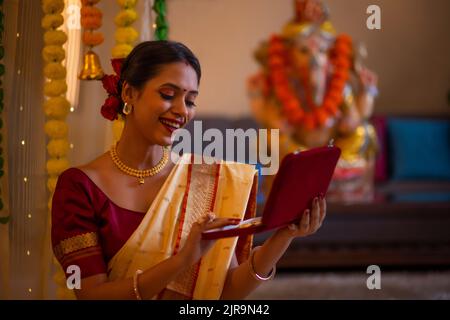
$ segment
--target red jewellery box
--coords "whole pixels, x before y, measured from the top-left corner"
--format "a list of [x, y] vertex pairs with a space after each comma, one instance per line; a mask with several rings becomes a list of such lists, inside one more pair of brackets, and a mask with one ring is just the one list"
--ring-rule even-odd
[[329, 186], [338, 160], [341, 152], [339, 148], [329, 145], [329, 146], [310, 149], [306, 151], [290, 153], [284, 157], [274, 181], [264, 209], [262, 217], [258, 217], [242, 221], [240, 224], [213, 229], [203, 232], [202, 239], [213, 239], [246, 235], [270, 230], [286, 226], [292, 223], [298, 223], [302, 214], [306, 209], [311, 208], [313, 199], [320, 195], [325, 196]]

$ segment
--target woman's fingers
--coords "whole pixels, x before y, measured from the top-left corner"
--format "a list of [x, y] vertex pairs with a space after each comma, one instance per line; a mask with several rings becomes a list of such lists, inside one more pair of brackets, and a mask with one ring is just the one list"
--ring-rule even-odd
[[316, 198], [314, 198], [313, 203], [311, 216], [310, 229], [311, 232], [315, 232], [320, 226], [320, 213], [319, 200], [316, 196]]
[[321, 226], [326, 216], [326, 201], [325, 199], [321, 197], [319, 202], [320, 212], [320, 224]]
[[193, 222], [192, 228], [194, 228], [198, 229], [199, 232], [203, 231], [205, 228], [207, 223], [215, 219], [215, 215], [212, 213], [207, 213], [203, 215], [194, 223]]
[[218, 228], [230, 225], [234, 225], [239, 224], [240, 221], [235, 219], [221, 218], [217, 218], [213, 220], [206, 223], [204, 230], [208, 230], [216, 228]]
[[214, 213], [210, 212], [203, 215], [194, 223], [193, 227], [196, 226], [199, 230], [200, 232], [211, 229], [223, 227], [229, 225], [234, 225], [239, 224], [240, 220], [239, 219], [225, 218], [216, 218]]
[[314, 233], [321, 227], [322, 223], [325, 218], [326, 214], [326, 201], [322, 197], [313, 199], [312, 209], [306, 209], [300, 219], [298, 225], [294, 224], [288, 225], [289, 234], [295, 237], [298, 236], [306, 236]]
[[307, 233], [309, 232], [310, 224], [310, 211], [311, 210], [307, 209], [302, 216], [302, 219], [301, 217], [299, 228], [302, 233]]

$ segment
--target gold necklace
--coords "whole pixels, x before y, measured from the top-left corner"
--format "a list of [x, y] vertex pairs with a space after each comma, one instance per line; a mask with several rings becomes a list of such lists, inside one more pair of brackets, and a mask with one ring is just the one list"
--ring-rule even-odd
[[132, 176], [137, 177], [140, 185], [144, 184], [145, 180], [143, 178], [155, 175], [161, 171], [167, 163], [169, 159], [169, 147], [163, 147], [163, 155], [160, 161], [153, 167], [149, 169], [142, 170], [134, 169], [124, 164], [120, 159], [117, 154], [116, 145], [112, 145], [110, 151], [110, 155], [114, 163], [117, 167], [119, 169], [128, 175]]

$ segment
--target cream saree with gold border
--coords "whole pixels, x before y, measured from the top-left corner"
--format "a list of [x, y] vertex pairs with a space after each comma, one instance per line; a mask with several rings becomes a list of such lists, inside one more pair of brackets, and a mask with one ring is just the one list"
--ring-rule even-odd
[[[256, 210], [257, 175], [253, 165], [223, 161], [217, 164], [196, 164], [193, 154], [184, 154], [172, 170], [137, 229], [108, 264], [108, 280], [113, 281], [120, 279], [132, 278], [137, 269], [146, 270], [177, 253], [183, 246], [192, 225], [200, 216], [209, 211], [213, 211], [217, 217], [247, 219], [255, 216]], [[212, 248], [197, 264], [192, 266], [171, 283], [153, 299], [219, 299], [234, 252], [240, 264], [247, 258], [251, 248], [252, 236], [219, 239]], [[58, 298], [75, 299], [74, 292], [66, 288], [65, 273], [59, 265], [55, 279], [58, 285]]]
[[[191, 226], [200, 216], [209, 211], [213, 211], [217, 217], [242, 219], [254, 217], [256, 205], [257, 175], [254, 166], [245, 164], [230, 162], [195, 164], [193, 154], [184, 154], [177, 165], [173, 168], [167, 179], [139, 226], [124, 245], [111, 260], [108, 265], [108, 277], [110, 281], [127, 278], [132, 278], [137, 269], [146, 270], [177, 253], [183, 246], [189, 233]], [[226, 276], [233, 255], [236, 251], [239, 263], [246, 258], [250, 249], [252, 237], [250, 236], [244, 239], [235, 237], [218, 240], [210, 251], [197, 264], [192, 266], [174, 281], [168, 284], [165, 290], [153, 298], [171, 298], [175, 297], [190, 299], [220, 299]], [[176, 295], [165, 294], [165, 292], [176, 292]]]

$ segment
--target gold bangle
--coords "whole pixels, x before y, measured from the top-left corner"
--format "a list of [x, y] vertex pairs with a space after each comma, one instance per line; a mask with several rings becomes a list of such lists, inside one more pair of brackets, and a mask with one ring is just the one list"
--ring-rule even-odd
[[143, 271], [139, 269], [135, 272], [133, 279], [133, 287], [134, 293], [136, 297], [137, 300], [142, 300], [142, 298], [139, 291], [138, 284], [138, 279], [139, 275], [143, 273]]
[[276, 271], [276, 266], [273, 267], [268, 275], [269, 276], [264, 277], [259, 275], [255, 270], [254, 265], [254, 257], [255, 253], [260, 247], [258, 246], [253, 249], [250, 256], [249, 263], [250, 268], [250, 272], [255, 279], [259, 281], [266, 281], [271, 280], [274, 278]]

